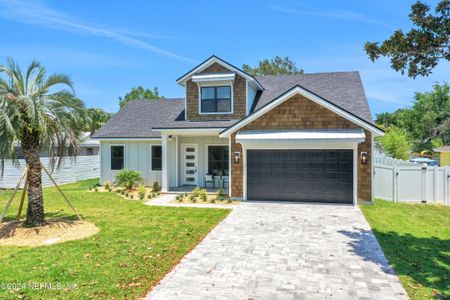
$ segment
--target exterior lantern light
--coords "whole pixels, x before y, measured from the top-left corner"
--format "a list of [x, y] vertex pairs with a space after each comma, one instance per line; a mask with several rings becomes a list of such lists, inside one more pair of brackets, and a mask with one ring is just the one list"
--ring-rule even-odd
[[363, 165], [367, 164], [368, 160], [368, 152], [361, 152], [360, 156], [361, 160], [361, 164], [363, 164]]
[[234, 152], [234, 163], [238, 164], [240, 161], [240, 152]]

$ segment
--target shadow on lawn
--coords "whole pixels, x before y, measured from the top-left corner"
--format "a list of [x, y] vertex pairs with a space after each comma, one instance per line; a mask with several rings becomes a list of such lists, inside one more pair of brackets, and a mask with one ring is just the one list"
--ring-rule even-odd
[[[420, 237], [416, 237], [410, 234], [399, 235], [397, 232], [382, 232], [374, 229], [373, 232], [377, 238], [390, 264], [394, 268], [396, 275], [406, 275], [425, 287], [439, 290], [436, 296], [441, 299], [450, 299], [450, 240], [445, 240], [433, 237], [426, 238]], [[338, 231], [352, 239], [351, 244], [354, 253], [364, 258], [365, 260], [373, 262], [380, 266], [384, 272], [391, 274], [392, 271], [384, 257], [380, 255], [380, 251], [369, 251], [376, 246], [376, 242], [373, 236], [369, 230], [359, 229], [355, 231]]]

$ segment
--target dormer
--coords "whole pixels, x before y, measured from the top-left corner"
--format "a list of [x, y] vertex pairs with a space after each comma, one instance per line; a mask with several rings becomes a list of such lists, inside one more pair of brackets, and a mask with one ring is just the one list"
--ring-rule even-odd
[[241, 119], [245, 117], [249, 114], [258, 91], [263, 90], [263, 88], [255, 78], [221, 59], [215, 56], [212, 56], [205, 61], [178, 79], [177, 83], [185, 87], [185, 115], [187, 120], [195, 121], [204, 120], [216, 120]]

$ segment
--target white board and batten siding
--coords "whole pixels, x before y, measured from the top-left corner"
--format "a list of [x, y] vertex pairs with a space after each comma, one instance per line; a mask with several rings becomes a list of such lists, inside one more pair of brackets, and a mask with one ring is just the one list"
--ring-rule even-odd
[[124, 169], [129, 170], [138, 170], [144, 179], [144, 185], [151, 185], [157, 180], [161, 185], [162, 171], [151, 171], [151, 145], [161, 145], [160, 140], [150, 141], [123, 141], [101, 141], [101, 159], [100, 182], [102, 185], [107, 181], [112, 183], [115, 181], [115, 177], [121, 170], [111, 170], [111, 145], [124, 145]]
[[423, 202], [437, 204], [450, 205], [450, 167], [425, 166], [421, 165], [404, 163], [403, 165], [389, 164], [383, 164], [375, 160], [373, 177], [374, 189], [374, 197], [379, 199], [390, 200], [396, 202]]
[[[52, 176], [58, 184], [62, 184], [74, 182], [87, 179], [96, 178], [100, 177], [100, 159], [98, 155], [92, 156], [79, 156], [74, 160], [70, 158], [65, 158], [60, 168], [55, 168], [53, 171]], [[17, 184], [24, 171], [26, 164], [24, 159], [18, 160], [19, 164], [15, 164], [10, 160], [5, 160], [5, 167], [3, 177], [0, 177], [0, 188], [14, 188]], [[53, 185], [48, 176], [43, 171], [42, 178], [43, 186], [49, 186]], [[48, 157], [44, 157], [40, 160], [50, 172], [51, 169]]]

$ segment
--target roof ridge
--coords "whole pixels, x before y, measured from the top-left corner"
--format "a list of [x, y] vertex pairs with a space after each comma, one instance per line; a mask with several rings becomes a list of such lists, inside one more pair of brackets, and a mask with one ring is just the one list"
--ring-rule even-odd
[[351, 73], [355, 73], [359, 74], [359, 71], [357, 70], [353, 70], [355, 71], [333, 71], [327, 72], [329, 71], [323, 72], [304, 73], [286, 74], [267, 75], [259, 75], [255, 76], [258, 78], [271, 77], [285, 77], [302, 76], [315, 75], [338, 74]]

